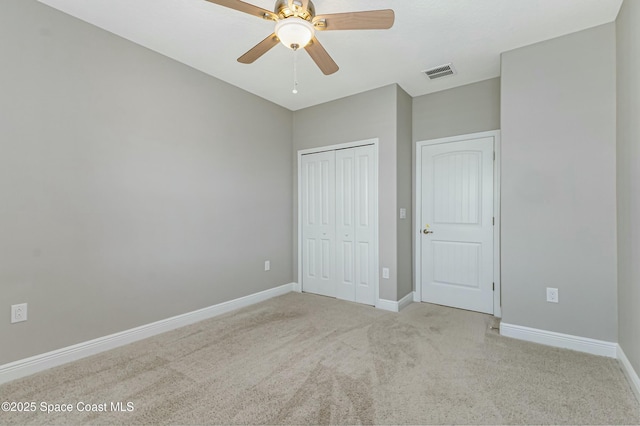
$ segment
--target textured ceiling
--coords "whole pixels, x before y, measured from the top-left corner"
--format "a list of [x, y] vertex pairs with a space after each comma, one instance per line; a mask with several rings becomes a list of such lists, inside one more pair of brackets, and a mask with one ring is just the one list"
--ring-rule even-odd
[[[349, 0], [315, 0], [316, 14], [323, 14], [391, 8], [396, 12], [395, 25], [389, 30], [343, 31], [321, 32], [316, 36], [340, 67], [338, 72], [329, 76], [323, 75], [305, 51], [298, 52], [298, 94], [292, 94], [293, 72], [293, 52], [280, 44], [250, 65], [239, 64], [236, 59], [272, 32], [274, 23], [201, 0], [39, 0], [46, 4], [292, 110], [296, 110], [390, 84], [397, 83], [413, 97], [499, 76], [501, 52], [614, 21], [623, 0]], [[431, 81], [421, 71], [451, 61], [458, 71], [458, 75]], [[246, 0], [259, 7], [272, 10], [275, 0]]]

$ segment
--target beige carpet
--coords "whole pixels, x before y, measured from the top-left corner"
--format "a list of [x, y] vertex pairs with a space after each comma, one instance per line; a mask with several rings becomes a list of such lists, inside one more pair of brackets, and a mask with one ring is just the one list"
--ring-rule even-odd
[[[73, 413], [0, 413], [1, 424], [168, 424], [451, 424], [640, 424], [640, 408], [616, 360], [522, 342], [500, 336], [490, 328], [495, 319], [487, 315], [426, 304], [412, 304], [397, 315], [369, 307], [312, 295], [291, 293], [244, 309], [0, 386], [1, 401], [33, 401], [37, 403], [73, 403]], [[107, 404], [107, 412], [77, 412], [77, 402]], [[132, 403], [133, 412], [111, 412], [110, 402]]]

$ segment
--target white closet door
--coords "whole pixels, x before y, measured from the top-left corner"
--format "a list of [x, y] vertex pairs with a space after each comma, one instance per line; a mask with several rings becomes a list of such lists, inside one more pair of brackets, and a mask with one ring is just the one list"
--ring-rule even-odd
[[351, 301], [355, 301], [356, 287], [355, 259], [356, 247], [355, 218], [355, 160], [354, 149], [343, 149], [336, 152], [336, 242], [337, 240], [336, 251], [337, 298]]
[[354, 212], [355, 234], [355, 302], [371, 305], [375, 305], [375, 282], [377, 270], [375, 243], [375, 229], [376, 223], [375, 219], [377, 184], [375, 180], [375, 149], [373, 145], [354, 148], [354, 165], [355, 207]]
[[371, 305], [375, 305], [375, 276], [377, 269], [375, 260], [374, 237], [375, 190], [374, 173], [374, 146], [357, 147], [336, 151], [336, 255], [337, 297], [343, 299]]
[[302, 216], [303, 290], [309, 292], [332, 297], [336, 297], [335, 254], [335, 151], [330, 151], [302, 156], [302, 174], [301, 178], [302, 192]]

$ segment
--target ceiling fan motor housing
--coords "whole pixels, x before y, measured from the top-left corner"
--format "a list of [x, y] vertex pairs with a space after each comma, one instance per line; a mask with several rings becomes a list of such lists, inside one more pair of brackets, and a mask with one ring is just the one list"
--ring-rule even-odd
[[275, 6], [274, 11], [280, 19], [285, 19], [294, 16], [296, 16], [307, 21], [311, 21], [315, 15], [315, 8], [311, 0], [309, 0], [306, 9], [301, 9], [302, 3], [297, 0], [294, 0], [293, 3], [295, 6], [299, 6], [296, 11], [292, 11], [289, 7], [288, 0], [277, 0]]

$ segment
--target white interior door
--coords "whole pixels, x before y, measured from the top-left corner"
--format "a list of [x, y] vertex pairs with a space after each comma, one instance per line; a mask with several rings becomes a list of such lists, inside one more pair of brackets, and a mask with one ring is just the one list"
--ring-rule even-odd
[[375, 304], [376, 251], [374, 246], [375, 236], [375, 193], [376, 189], [375, 178], [375, 147], [370, 145], [361, 147], [340, 150], [336, 151], [336, 255], [337, 297], [343, 299], [371, 305]]
[[494, 301], [493, 282], [494, 243], [493, 239], [494, 137], [484, 137], [454, 142], [422, 146], [419, 153], [421, 165], [420, 215], [421, 225], [419, 240], [421, 257], [420, 274], [422, 301], [493, 314]]
[[305, 291], [327, 296], [335, 297], [336, 293], [335, 260], [335, 152], [329, 151], [315, 154], [303, 155], [301, 161], [301, 173], [302, 197], [301, 201], [302, 237], [302, 253], [303, 287]]
[[301, 235], [300, 244], [302, 291], [309, 292], [375, 306], [377, 283], [377, 242], [376, 238], [377, 218], [377, 162], [376, 145], [365, 145], [315, 153], [303, 154], [300, 158], [300, 211]]
[[355, 301], [356, 275], [356, 265], [355, 255], [356, 249], [355, 214], [355, 160], [353, 148], [336, 151], [336, 221], [337, 225], [336, 234], [337, 241], [336, 254], [336, 264], [337, 292], [336, 297], [344, 300]]

